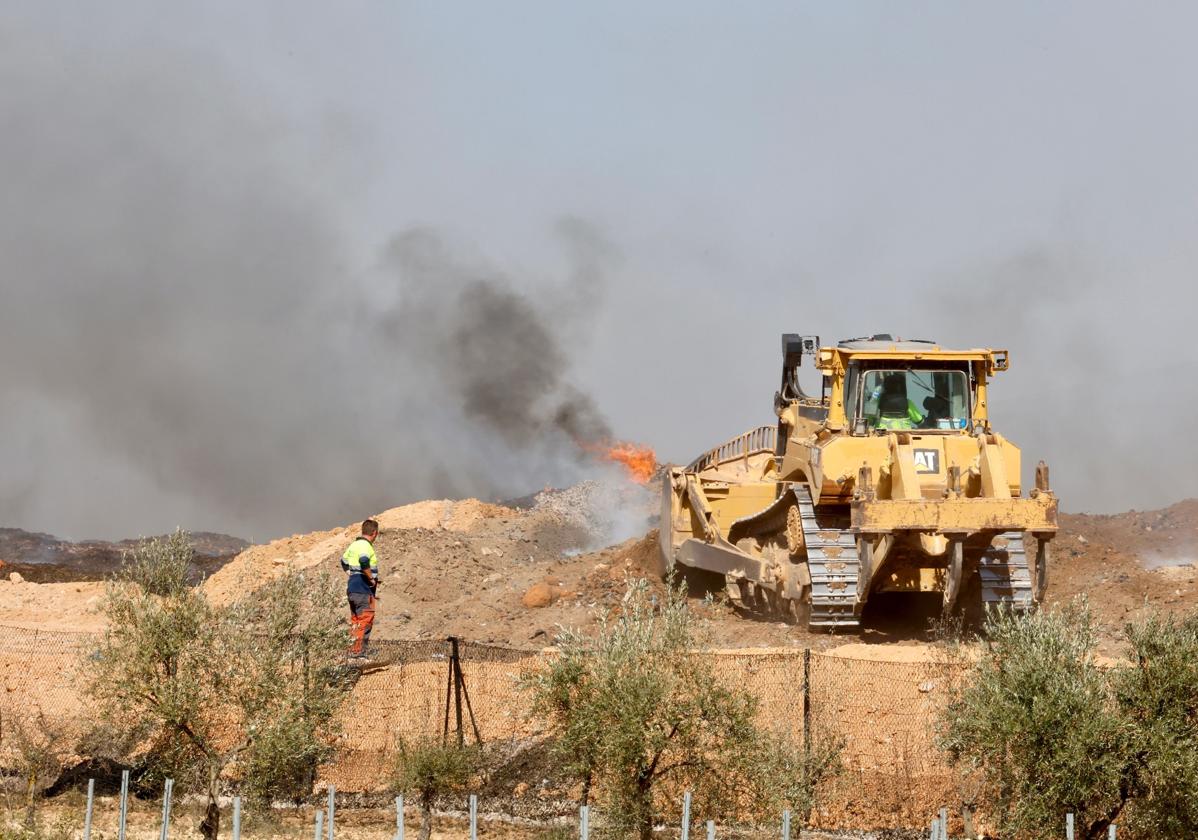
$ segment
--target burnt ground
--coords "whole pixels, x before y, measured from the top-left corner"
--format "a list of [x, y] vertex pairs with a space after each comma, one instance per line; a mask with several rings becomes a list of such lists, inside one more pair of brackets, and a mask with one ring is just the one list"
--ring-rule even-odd
[[[6, 576], [14, 572], [19, 573], [25, 580], [40, 583], [87, 581], [103, 580], [121, 567], [124, 555], [138, 544], [139, 539], [128, 539], [117, 542], [91, 540], [75, 542], [60, 539], [50, 535], [11, 528], [0, 528], [0, 572]], [[191, 574], [198, 580], [217, 571], [249, 545], [246, 541], [228, 535], [204, 532], [190, 534], [196, 555]]]

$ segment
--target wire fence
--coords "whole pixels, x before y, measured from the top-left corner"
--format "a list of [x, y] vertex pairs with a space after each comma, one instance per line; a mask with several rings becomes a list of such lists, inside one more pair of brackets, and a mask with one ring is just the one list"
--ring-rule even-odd
[[[535, 819], [577, 814], [582, 786], [555, 770], [543, 722], [529, 713], [529, 697], [520, 687], [521, 678], [543, 665], [546, 653], [465, 642], [374, 640], [375, 661], [364, 667], [339, 716], [334, 758], [320, 769], [314, 795], [330, 786], [361, 801], [388, 802], [400, 739], [447, 737], [488, 745], [493, 767], [476, 791], [493, 811]], [[760, 722], [796, 740], [830, 737], [842, 745], [843, 772], [825, 785], [812, 825], [842, 828], [927, 827], [927, 814], [960, 799], [957, 782], [935, 745], [935, 723], [961, 668], [945, 661], [882, 661], [798, 649], [794, 651], [710, 651], [715, 678], [746, 689], [758, 698]], [[96, 635], [0, 627], [0, 771], [11, 773], [18, 756], [13, 733], [23, 728], [55, 742], [66, 765], [84, 760], [95, 717], [84, 686], [82, 666], [99, 641]], [[895, 647], [892, 656], [913, 650]]]

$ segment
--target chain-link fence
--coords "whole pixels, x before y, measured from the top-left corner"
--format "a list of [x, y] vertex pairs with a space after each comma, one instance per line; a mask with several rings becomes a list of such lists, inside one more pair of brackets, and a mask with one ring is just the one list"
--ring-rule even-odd
[[[716, 678], [747, 689], [758, 698], [761, 723], [796, 740], [827, 738], [840, 742], [844, 772], [826, 785], [813, 823], [842, 828], [921, 826], [936, 808], [954, 801], [954, 779], [935, 746], [935, 721], [961, 668], [941, 661], [893, 661], [914, 648], [886, 648], [887, 659], [855, 658], [806, 650], [711, 652]], [[362, 668], [341, 712], [334, 759], [321, 770], [317, 788], [333, 783], [339, 792], [381, 800], [387, 795], [401, 740], [449, 738], [486, 744], [494, 761], [480, 792], [492, 809], [534, 819], [576, 812], [581, 787], [554, 770], [543, 723], [529, 713], [529, 697], [520, 687], [521, 677], [542, 665], [545, 653], [464, 642], [379, 640], [372, 643], [375, 660]], [[83, 682], [82, 666], [98, 639], [92, 635], [0, 627], [0, 770], [10, 771], [19, 760], [19, 737], [56, 741], [65, 760], [82, 759], [94, 719]]]

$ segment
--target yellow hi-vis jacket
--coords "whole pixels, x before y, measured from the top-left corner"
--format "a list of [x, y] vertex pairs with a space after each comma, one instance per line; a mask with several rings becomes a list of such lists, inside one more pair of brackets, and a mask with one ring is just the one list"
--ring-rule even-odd
[[370, 585], [361, 573], [363, 569], [369, 569], [377, 581], [378, 567], [377, 556], [371, 542], [364, 538], [360, 537], [352, 542], [343, 553], [341, 561], [342, 566], [348, 573], [347, 592], [359, 592], [363, 594], [372, 594], [372, 590]]

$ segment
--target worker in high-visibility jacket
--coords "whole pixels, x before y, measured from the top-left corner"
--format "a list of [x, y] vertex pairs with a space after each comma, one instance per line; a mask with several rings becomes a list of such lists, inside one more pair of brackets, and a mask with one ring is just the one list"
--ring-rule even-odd
[[351, 657], [365, 657], [375, 615], [379, 576], [377, 556], [373, 544], [380, 528], [374, 519], [367, 519], [362, 523], [360, 536], [349, 545], [342, 556], [341, 566], [348, 573], [347, 596], [351, 613], [351, 643], [350, 653]]
[[906, 380], [903, 373], [892, 372], [885, 375], [880, 390], [876, 396], [877, 400], [876, 414], [873, 419], [873, 426], [878, 429], [897, 430], [920, 428], [925, 420], [924, 416], [907, 397]]

